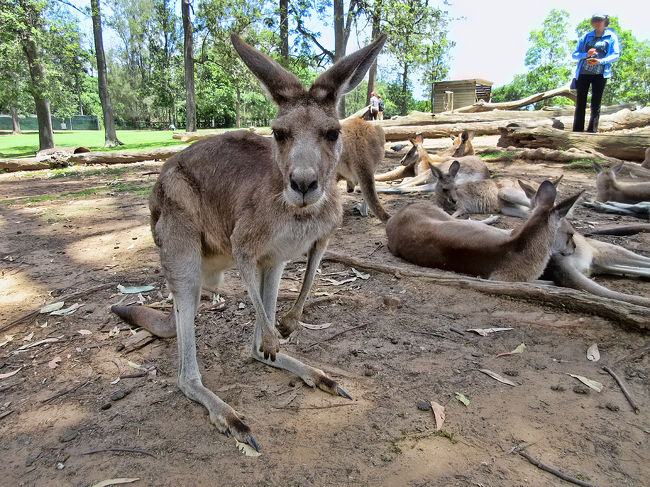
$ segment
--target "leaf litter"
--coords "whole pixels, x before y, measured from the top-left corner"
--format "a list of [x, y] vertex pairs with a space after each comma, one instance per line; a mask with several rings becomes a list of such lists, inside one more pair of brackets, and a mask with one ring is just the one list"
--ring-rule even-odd
[[434, 401], [429, 401], [436, 423], [436, 431], [440, 431], [446, 419], [444, 406], [443, 406], [438, 403]]
[[525, 350], [526, 348], [524, 343], [522, 343], [510, 352], [501, 353], [496, 356], [497, 357], [507, 356], [517, 354], [522, 354]]
[[603, 384], [599, 382], [580, 375], [572, 374], [568, 373], [566, 374], [577, 379], [592, 389], [598, 391], [596, 392], [601, 392], [602, 388], [603, 388]]
[[470, 402], [470, 401], [464, 394], [457, 392], [455, 392], [455, 398], [466, 406], [469, 406]]
[[487, 375], [500, 382], [514, 387], [516, 384], [508, 379], [504, 377], [499, 374], [488, 369], [477, 369], [481, 372]]
[[600, 360], [600, 355], [598, 347], [596, 343], [594, 343], [588, 348], [587, 353], [587, 359], [590, 361], [596, 362]]
[[481, 336], [487, 337], [490, 333], [491, 334], [499, 332], [513, 330], [513, 328], [507, 327], [495, 327], [491, 328], [483, 328], [471, 329], [465, 330], [469, 332], [474, 332]]

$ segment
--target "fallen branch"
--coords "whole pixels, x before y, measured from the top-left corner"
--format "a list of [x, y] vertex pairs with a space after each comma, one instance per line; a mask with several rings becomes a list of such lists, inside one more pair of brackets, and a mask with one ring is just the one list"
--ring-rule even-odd
[[79, 389], [82, 388], [90, 383], [90, 381], [86, 381], [68, 389], [66, 389], [58, 392], [52, 396], [48, 398], [41, 401], [42, 404], [47, 403], [64, 395], [74, 392]]
[[452, 112], [466, 113], [470, 113], [488, 111], [499, 109], [500, 110], [504, 110], [520, 108], [550, 98], [558, 96], [563, 96], [574, 101], [576, 100], [576, 96], [568, 86], [564, 86], [556, 89], [538, 93], [522, 99], [506, 102], [494, 103], [490, 103], [480, 100], [477, 103], [454, 110]]
[[[62, 297], [57, 298], [56, 301], [64, 301], [74, 300], [92, 293], [115, 286], [115, 283], [111, 282], [97, 286]], [[0, 327], [0, 332], [3, 332], [22, 322], [30, 319], [38, 315], [41, 308], [38, 308], [18, 318], [11, 322]]]
[[326, 409], [340, 407], [353, 406], [357, 404], [353, 403], [344, 403], [342, 404], [334, 404], [326, 406], [318, 406], [296, 407], [287, 407], [289, 406], [281, 407], [277, 407], [275, 406], [272, 408], [276, 409], [299, 410], [311, 410]]
[[315, 342], [308, 346], [303, 350], [303, 352], [307, 351], [316, 346], [325, 342], [329, 341], [342, 335], [350, 331], [351, 331], [368, 326], [371, 323], [366, 323], [341, 331], [329, 337], [317, 342]]
[[595, 485], [570, 476], [559, 471], [551, 467], [546, 465], [540, 461], [528, 455], [525, 451], [519, 450], [518, 454], [525, 458], [532, 464], [539, 468], [548, 472], [558, 477], [563, 480], [584, 487], [597, 487]]
[[560, 309], [601, 316], [614, 322], [639, 329], [648, 329], [650, 325], [650, 309], [645, 307], [566, 288], [543, 284], [496, 281], [487, 280], [429, 269], [423, 268], [407, 264], [411, 267], [371, 263], [344, 255], [331, 252], [327, 252], [323, 259], [342, 263], [346, 265], [367, 270], [372, 270], [391, 275], [420, 278], [439, 284], [474, 290], [491, 295], [498, 295], [540, 303]]
[[110, 452], [125, 453], [136, 453], [145, 455], [149, 456], [153, 458], [157, 458], [155, 454], [144, 450], [139, 449], [117, 448], [106, 448], [108, 449], [103, 449], [90, 451], [79, 454], [82, 456], [100, 453]]
[[602, 369], [611, 375], [617, 383], [621, 389], [626, 398], [632, 407], [636, 414], [640, 414], [640, 407], [636, 403], [632, 397], [623, 379], [618, 376], [612, 369], [607, 366], [603, 366]]

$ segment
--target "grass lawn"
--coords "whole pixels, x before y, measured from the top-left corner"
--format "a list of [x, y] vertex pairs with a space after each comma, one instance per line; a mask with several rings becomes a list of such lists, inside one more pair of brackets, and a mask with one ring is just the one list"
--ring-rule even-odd
[[[55, 145], [63, 147], [84, 146], [94, 150], [104, 151], [111, 150], [141, 150], [158, 148], [185, 144], [183, 142], [173, 139], [171, 130], [162, 131], [142, 130], [129, 130], [117, 131], [118, 138], [126, 145], [109, 149], [104, 148], [104, 130], [98, 131], [54, 131], [54, 137]], [[0, 158], [15, 158], [31, 156], [35, 155], [39, 147], [37, 131], [28, 131], [20, 135], [11, 135], [7, 133], [0, 132]]]

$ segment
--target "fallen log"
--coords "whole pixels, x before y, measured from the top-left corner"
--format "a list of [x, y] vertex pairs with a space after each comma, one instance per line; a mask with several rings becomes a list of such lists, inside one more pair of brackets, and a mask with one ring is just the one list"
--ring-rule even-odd
[[558, 96], [563, 96], [576, 102], [576, 94], [566, 86], [563, 87], [532, 95], [523, 99], [507, 102], [491, 103], [480, 100], [475, 104], [453, 110], [453, 112], [465, 113], [482, 112], [498, 109], [505, 110], [520, 108], [550, 98]]
[[[184, 142], [189, 142], [199, 140], [210, 137], [223, 134], [232, 131], [232, 129], [220, 129], [216, 130], [195, 132], [174, 132], [172, 138]], [[271, 129], [267, 127], [258, 128], [254, 127], [250, 127], [248, 130], [259, 135], [270, 136], [272, 133]], [[238, 129], [242, 131], [246, 129]]]
[[12, 172], [32, 170], [53, 169], [67, 166], [66, 161], [57, 160], [57, 159], [37, 157], [28, 157], [30, 158], [10, 159], [0, 159], [0, 170], [8, 172]]
[[322, 259], [337, 262], [360, 269], [371, 270], [392, 275], [420, 278], [438, 284], [473, 290], [487, 294], [504, 296], [538, 303], [565, 311], [571, 311], [604, 317], [615, 323], [637, 329], [645, 330], [650, 328], [650, 308], [643, 307], [612, 299], [601, 297], [589, 293], [551, 285], [523, 282], [508, 282], [487, 280], [424, 268], [409, 264], [389, 265], [366, 261], [328, 251]]
[[90, 152], [71, 155], [68, 160], [69, 163], [80, 164], [114, 164], [139, 162], [151, 160], [165, 160], [188, 147], [185, 145], [178, 145], [169, 147], [148, 150], [136, 151], [125, 150], [121, 151], [98, 152]]
[[542, 147], [554, 149], [564, 148], [562, 149], [574, 148], [594, 150], [607, 156], [630, 161], [644, 161], [646, 148], [650, 146], [650, 136], [631, 134], [602, 134], [566, 132], [546, 126], [541, 126], [534, 128], [522, 128], [512, 124], [508, 127], [502, 127], [500, 131], [501, 135], [496, 145], [500, 147], [512, 147], [537, 148]]

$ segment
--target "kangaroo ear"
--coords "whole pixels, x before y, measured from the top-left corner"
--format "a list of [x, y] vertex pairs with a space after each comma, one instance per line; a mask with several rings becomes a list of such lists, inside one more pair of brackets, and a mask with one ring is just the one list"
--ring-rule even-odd
[[596, 173], [601, 173], [603, 170], [602, 166], [596, 162], [594, 161], [593, 163]]
[[430, 169], [432, 173], [440, 182], [441, 179], [442, 181], [443, 175], [439, 168], [430, 163], [428, 163]]
[[453, 178], [455, 178], [460, 168], [460, 164], [459, 161], [455, 160], [450, 166], [448, 173]]
[[622, 162], [615, 166], [611, 169], [614, 174], [616, 174], [623, 168], [624, 162]]
[[468, 141], [473, 139], [474, 135], [474, 131], [464, 130], [461, 135], [462, 139], [462, 141]]
[[383, 34], [369, 45], [342, 59], [329, 69], [319, 76], [309, 90], [310, 94], [318, 101], [330, 103], [335, 105], [340, 97], [353, 89], [359, 84], [374, 61], [380, 52], [387, 38], [387, 34]]
[[518, 179], [518, 183], [528, 198], [532, 200], [535, 196], [537, 192], [534, 188], [529, 185], [521, 180]]
[[550, 181], [546, 180], [541, 183], [538, 189], [535, 196], [536, 206], [541, 207], [552, 207], [557, 193], [556, 189]]
[[559, 218], [563, 218], [567, 215], [574, 205], [584, 192], [584, 190], [566, 199], [554, 206], [553, 211]]
[[416, 144], [422, 144], [423, 142], [423, 135], [421, 133], [417, 133], [419, 134], [416, 134], [415, 141]]
[[557, 188], [560, 182], [563, 180], [564, 174], [563, 174], [558, 177], [558, 178], [551, 182]]
[[277, 105], [284, 103], [307, 92], [297, 77], [285, 69], [278, 63], [266, 55], [252, 47], [235, 34], [231, 34], [231, 41], [235, 49], [243, 61], [253, 73], [261, 82]]

